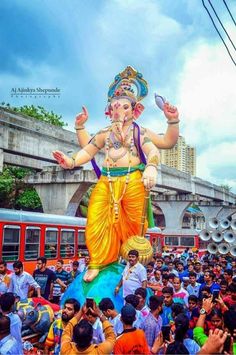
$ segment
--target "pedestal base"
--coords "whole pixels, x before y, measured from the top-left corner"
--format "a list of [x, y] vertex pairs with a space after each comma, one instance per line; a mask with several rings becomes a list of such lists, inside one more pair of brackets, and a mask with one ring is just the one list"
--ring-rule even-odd
[[99, 272], [98, 276], [91, 282], [86, 282], [83, 280], [84, 272], [79, 275], [75, 279], [65, 292], [61, 301], [62, 306], [68, 298], [75, 298], [80, 302], [81, 306], [85, 303], [87, 297], [93, 298], [98, 305], [101, 299], [107, 297], [111, 298], [115, 306], [115, 308], [119, 313], [124, 303], [122, 295], [122, 290], [120, 290], [119, 294], [115, 296], [114, 294], [114, 290], [117, 285], [122, 277], [122, 273], [124, 269], [124, 265], [114, 263], [109, 265], [105, 268]]

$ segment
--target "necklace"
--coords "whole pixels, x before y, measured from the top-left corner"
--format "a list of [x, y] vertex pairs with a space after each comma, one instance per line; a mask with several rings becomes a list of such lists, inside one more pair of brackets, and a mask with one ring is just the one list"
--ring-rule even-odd
[[128, 151], [129, 155], [129, 162], [128, 169], [122, 194], [118, 200], [115, 198], [112, 184], [112, 180], [110, 172], [109, 155], [110, 135], [109, 135], [106, 140], [105, 148], [106, 150], [106, 158], [107, 174], [109, 186], [110, 191], [112, 200], [114, 207], [114, 212], [115, 222], [119, 221], [118, 220], [119, 214], [119, 205], [125, 194], [129, 181], [131, 166], [131, 157], [133, 150], [134, 143], [132, 138], [130, 144]]
[[[110, 134], [110, 139], [113, 145], [114, 149], [116, 149], [116, 150], [121, 148], [122, 146], [122, 145], [121, 141], [116, 139], [115, 134], [112, 130]], [[130, 137], [130, 132], [134, 131], [133, 130], [133, 125], [131, 124], [128, 128], [125, 135], [124, 142], [125, 143], [127, 142]]]

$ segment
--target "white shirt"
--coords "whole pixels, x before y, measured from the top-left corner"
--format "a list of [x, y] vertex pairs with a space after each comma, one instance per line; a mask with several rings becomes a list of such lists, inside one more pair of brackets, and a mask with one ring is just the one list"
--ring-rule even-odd
[[147, 274], [146, 270], [144, 266], [138, 262], [133, 266], [131, 267], [129, 263], [126, 266], [123, 272], [123, 295], [124, 299], [127, 295], [132, 294], [134, 294], [135, 290], [140, 287], [142, 287], [142, 283], [143, 281], [147, 281]]
[[38, 284], [31, 275], [27, 272], [23, 271], [19, 276], [15, 274], [15, 273], [11, 275], [11, 279], [10, 284], [8, 291], [17, 294], [20, 298], [20, 300], [26, 299], [28, 296], [28, 291], [30, 286], [32, 286], [36, 289], [41, 287]]

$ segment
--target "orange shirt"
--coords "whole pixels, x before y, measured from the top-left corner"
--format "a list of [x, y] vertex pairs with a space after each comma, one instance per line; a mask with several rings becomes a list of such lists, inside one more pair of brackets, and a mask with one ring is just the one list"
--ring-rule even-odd
[[144, 331], [140, 329], [132, 328], [131, 329], [127, 329], [123, 331], [123, 332], [117, 339], [113, 350], [114, 354], [142, 354], [146, 355], [150, 354], [149, 348], [146, 339]]

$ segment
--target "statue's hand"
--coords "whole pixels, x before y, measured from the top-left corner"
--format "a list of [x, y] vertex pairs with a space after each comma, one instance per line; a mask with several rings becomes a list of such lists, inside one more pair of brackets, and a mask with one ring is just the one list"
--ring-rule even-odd
[[150, 189], [155, 186], [155, 185], [157, 181], [157, 171], [156, 167], [149, 165], [150, 166], [146, 166], [146, 167], [143, 174], [142, 180], [146, 189]]
[[71, 158], [67, 156], [63, 153], [59, 151], [53, 151], [52, 153], [54, 158], [55, 158], [60, 166], [65, 169], [69, 169], [73, 168], [74, 163], [72, 159]]
[[163, 108], [164, 113], [166, 117], [169, 121], [178, 119], [179, 115], [178, 111], [176, 107], [171, 105], [167, 102], [165, 102]]
[[88, 117], [88, 112], [86, 108], [87, 107], [82, 107], [82, 109], [83, 111], [76, 116], [75, 121], [75, 127], [81, 126], [87, 121]]

